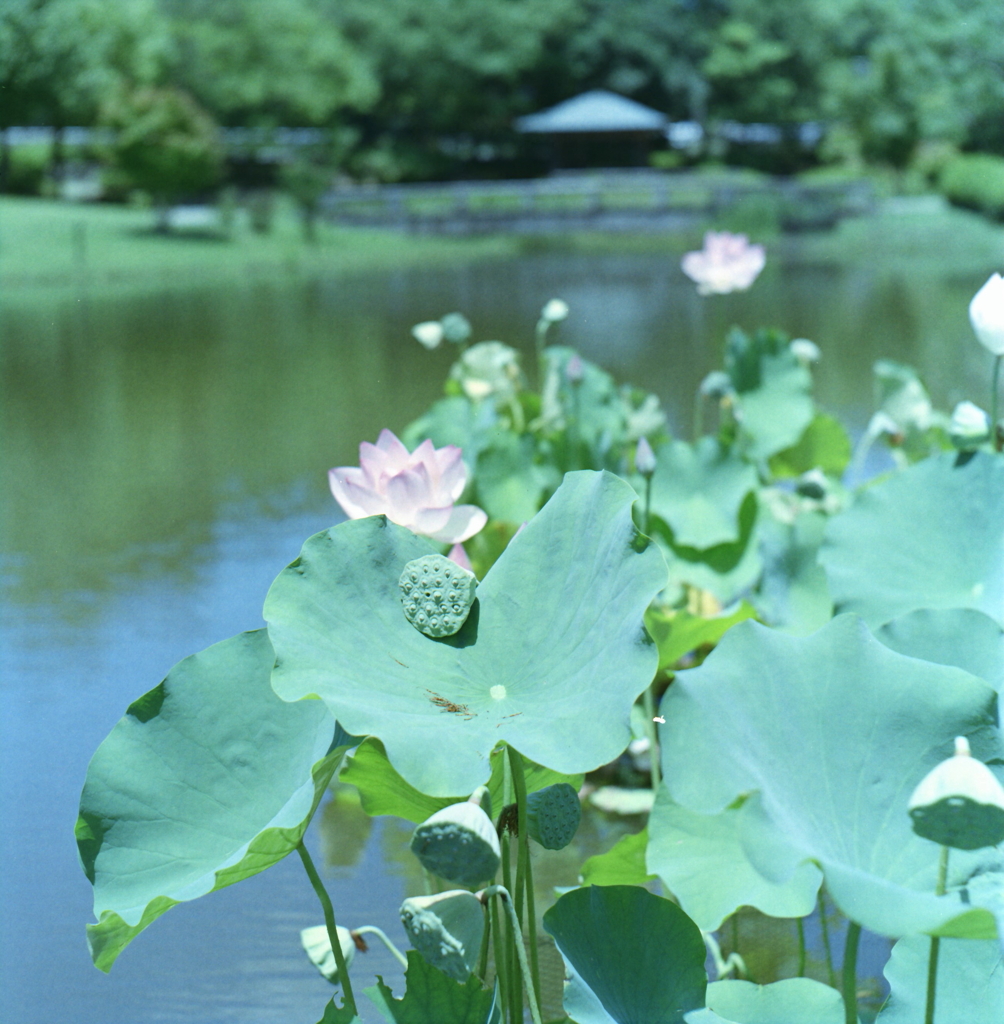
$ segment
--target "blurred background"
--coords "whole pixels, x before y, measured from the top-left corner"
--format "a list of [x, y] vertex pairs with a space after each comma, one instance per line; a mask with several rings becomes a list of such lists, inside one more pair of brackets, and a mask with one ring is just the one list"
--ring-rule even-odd
[[[874, 409], [872, 363], [884, 357], [915, 365], [940, 408], [967, 397], [984, 404], [991, 357], [973, 342], [965, 307], [990, 272], [1004, 269], [1004, 4], [989, 0], [0, 0], [0, 426], [3, 438], [0, 806], [5, 934], [0, 956], [5, 1018], [13, 1024], [315, 1021], [329, 989], [299, 950], [298, 929], [321, 922], [312, 892], [294, 863], [171, 912], [137, 940], [106, 978], [91, 966], [84, 939], [91, 890], [77, 863], [71, 828], [88, 758], [133, 698], [155, 685], [182, 656], [258, 624], [266, 587], [307, 536], [341, 517], [325, 485], [328, 467], [356, 463], [358, 444], [387, 427], [399, 432], [440, 394], [451, 356], [416, 344], [409, 327], [458, 309], [473, 321], [475, 340], [497, 338], [530, 354], [538, 310], [553, 296], [572, 307], [558, 337], [617, 376], [659, 394], [675, 433], [686, 434], [696, 384], [719, 364], [727, 328], [773, 325], [821, 346], [816, 388], [823, 405], [859, 435]], [[342, 924], [377, 924], [400, 939], [397, 905], [417, 887], [403, 826], [367, 818], [347, 792], [326, 804], [308, 839], [325, 868]], [[700, 298], [679, 265], [708, 229], [739, 231], [767, 247], [767, 267], [750, 291]], [[575, 883], [575, 864], [643, 822], [594, 812], [569, 858], [539, 868], [542, 889]], [[353, 968], [364, 985], [378, 972], [400, 992], [397, 964], [377, 949]], [[753, 965], [762, 980], [789, 973], [795, 947], [776, 941], [778, 962]]]

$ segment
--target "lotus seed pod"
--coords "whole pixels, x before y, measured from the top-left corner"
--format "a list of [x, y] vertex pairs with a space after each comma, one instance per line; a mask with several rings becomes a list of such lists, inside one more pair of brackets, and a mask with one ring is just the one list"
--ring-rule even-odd
[[[301, 943], [310, 960], [324, 977], [333, 984], [338, 984], [339, 980], [336, 962], [325, 925], [304, 928], [300, 934]], [[347, 967], [351, 965], [356, 951], [356, 947], [349, 930], [338, 925], [336, 929]]]
[[400, 909], [402, 923], [413, 947], [430, 963], [458, 981], [465, 982], [475, 968], [480, 952], [484, 929], [484, 909], [480, 900], [468, 890], [453, 890], [433, 895], [406, 899]]
[[963, 736], [955, 740], [955, 754], [932, 769], [916, 788], [908, 804], [914, 830], [918, 835], [944, 846], [967, 850], [972, 850], [1004, 843], [1004, 788], [986, 765], [971, 756], [968, 742]]
[[411, 849], [428, 871], [450, 882], [461, 885], [474, 885], [494, 877], [501, 860], [501, 850], [496, 832], [491, 820], [476, 803], [462, 802], [443, 808], [417, 827], [411, 840]]
[[527, 818], [529, 835], [546, 849], [561, 850], [569, 844], [577, 831], [581, 816], [581, 806], [576, 790], [567, 783], [558, 783], [530, 794], [527, 799]]
[[466, 621], [475, 597], [477, 579], [473, 574], [442, 555], [430, 554], [406, 563], [399, 581], [405, 618], [421, 632], [430, 637], [437, 638], [456, 634]]

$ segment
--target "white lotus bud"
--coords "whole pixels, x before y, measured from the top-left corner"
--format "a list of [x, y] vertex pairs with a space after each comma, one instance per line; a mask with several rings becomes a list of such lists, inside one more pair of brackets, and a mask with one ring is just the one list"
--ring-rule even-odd
[[438, 554], [430, 554], [408, 562], [404, 567], [399, 580], [405, 617], [419, 631], [430, 637], [437, 638], [456, 634], [464, 625], [475, 599], [477, 580], [474, 574], [450, 559]]
[[[333, 984], [338, 984], [339, 980], [335, 958], [325, 925], [304, 928], [300, 933], [301, 944], [311, 961], [322, 975]], [[336, 930], [347, 968], [351, 964], [357, 948], [349, 930], [337, 925]]]
[[646, 437], [641, 437], [638, 442], [635, 455], [635, 466], [637, 471], [642, 475], [647, 477], [654, 473], [657, 465], [656, 458], [649, 442]]
[[908, 803], [914, 831], [919, 835], [945, 846], [968, 850], [999, 845], [1004, 839], [1004, 788], [986, 765], [972, 757], [967, 739], [959, 736], [955, 741], [955, 753], [930, 771], [915, 789]]
[[406, 899], [400, 909], [401, 920], [412, 946], [430, 963], [458, 981], [465, 982], [475, 968], [480, 951], [484, 932], [484, 908], [477, 896], [466, 890], [453, 890], [437, 894]]
[[541, 311], [540, 319], [549, 323], [554, 323], [562, 321], [570, 314], [569, 306], [561, 299], [553, 298], [544, 305]]
[[463, 344], [471, 335], [472, 331], [471, 324], [464, 315], [458, 312], [453, 312], [445, 315], [440, 322], [444, 338], [454, 344]]
[[711, 399], [721, 399], [734, 394], [734, 388], [731, 379], [728, 374], [723, 371], [712, 371], [702, 381], [699, 387], [699, 392], [703, 397]]
[[441, 809], [416, 828], [411, 841], [411, 849], [428, 871], [450, 882], [462, 885], [474, 885], [493, 878], [501, 862], [501, 849], [494, 825], [482, 808], [473, 802], [461, 802]]
[[989, 415], [982, 409], [970, 401], [964, 401], [957, 404], [952, 414], [949, 426], [949, 434], [952, 442], [956, 447], [964, 449], [978, 446], [989, 437], [991, 427]]
[[985, 283], [972, 299], [969, 308], [970, 321], [980, 343], [996, 356], [1004, 355], [1004, 278], [998, 273], [994, 273]]
[[412, 335], [425, 347], [430, 350], [438, 347], [444, 338], [444, 332], [442, 324], [438, 321], [426, 321], [414, 325], [411, 330]]
[[810, 340], [802, 338], [798, 338], [790, 342], [789, 348], [792, 353], [804, 367], [818, 362], [821, 358], [821, 352], [818, 346]]

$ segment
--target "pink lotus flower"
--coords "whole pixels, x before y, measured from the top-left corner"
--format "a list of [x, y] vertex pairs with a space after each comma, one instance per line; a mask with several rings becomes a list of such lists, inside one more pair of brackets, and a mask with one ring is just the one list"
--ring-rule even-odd
[[697, 284], [699, 295], [724, 294], [734, 291], [748, 289], [765, 266], [765, 251], [762, 245], [750, 244], [746, 235], [726, 232], [706, 232], [703, 249], [685, 254], [681, 263], [684, 273]]
[[391, 431], [383, 429], [375, 445], [364, 441], [360, 446], [360, 467], [339, 467], [329, 470], [329, 482], [332, 493], [350, 519], [382, 514], [395, 523], [439, 542], [453, 544], [464, 541], [481, 530], [487, 521], [487, 513], [473, 505], [454, 505], [466, 486], [467, 473], [459, 447], [451, 446], [435, 449], [431, 441], [426, 439], [412, 454]]

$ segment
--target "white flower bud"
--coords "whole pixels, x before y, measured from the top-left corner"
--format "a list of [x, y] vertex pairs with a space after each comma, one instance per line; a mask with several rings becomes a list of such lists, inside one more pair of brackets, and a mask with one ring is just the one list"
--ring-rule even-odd
[[412, 335], [425, 347], [430, 350], [437, 348], [443, 340], [444, 332], [442, 324], [438, 321], [426, 321], [414, 325], [411, 330]]
[[635, 467], [639, 473], [646, 477], [652, 475], [655, 471], [657, 464], [655, 455], [647, 438], [641, 437], [638, 442], [635, 455]]
[[802, 338], [798, 338], [793, 340], [788, 347], [792, 353], [801, 364], [805, 366], [819, 362], [821, 358], [821, 352], [818, 346], [810, 340]]
[[563, 321], [569, 314], [569, 306], [561, 299], [553, 298], [546, 303], [542, 309], [540, 316], [541, 320], [551, 323]]
[[949, 426], [949, 434], [953, 444], [960, 448], [975, 447], [989, 437], [991, 427], [989, 414], [968, 400], [957, 404], [952, 414]]
[[994, 273], [972, 299], [969, 308], [969, 316], [973, 329], [982, 345], [996, 356], [1004, 356], [1004, 278], [998, 273]]
[[968, 850], [999, 845], [1004, 839], [1004, 788], [986, 765], [972, 757], [967, 739], [959, 736], [955, 741], [955, 754], [932, 769], [914, 790], [908, 804], [914, 830], [919, 835], [945, 846]]

